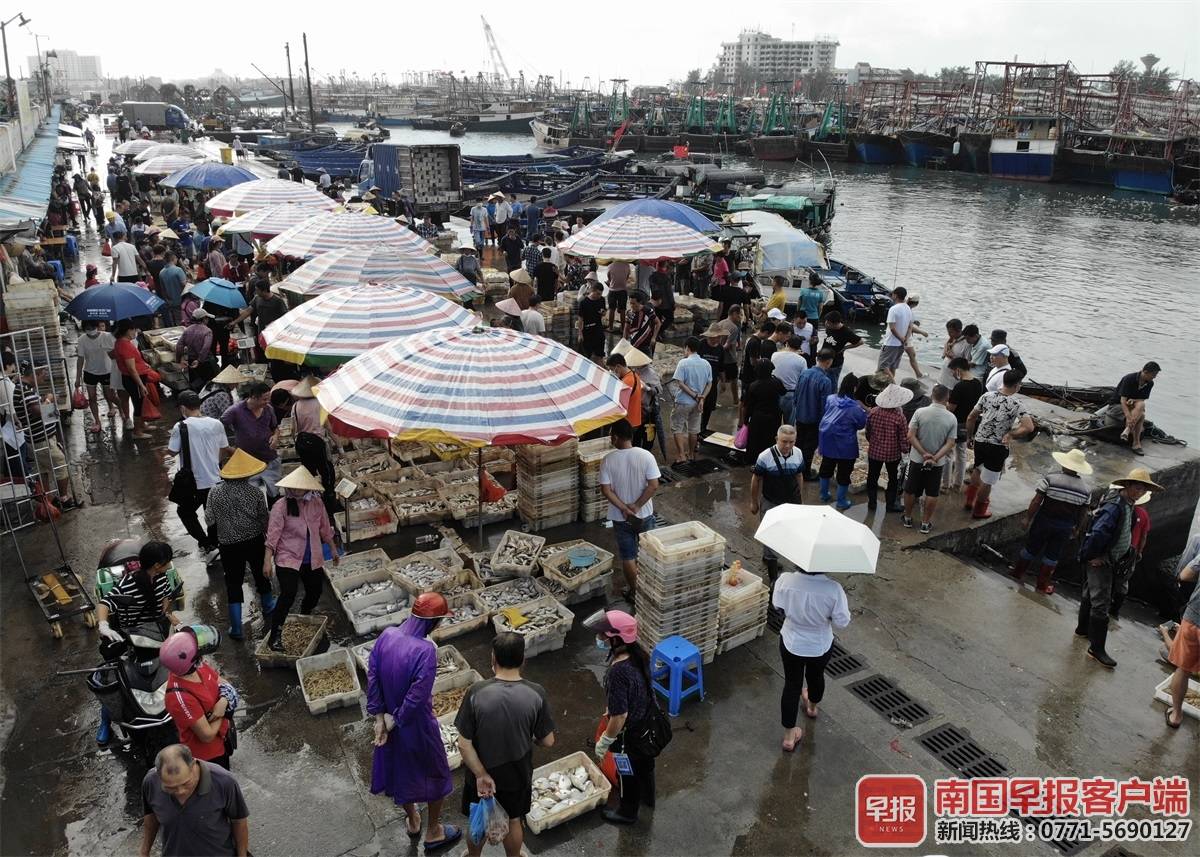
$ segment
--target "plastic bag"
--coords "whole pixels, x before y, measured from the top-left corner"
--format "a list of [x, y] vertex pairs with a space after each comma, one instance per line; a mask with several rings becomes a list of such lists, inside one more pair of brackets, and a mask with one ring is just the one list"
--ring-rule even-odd
[[749, 427], [747, 422], [738, 428], [734, 436], [733, 443], [734, 447], [741, 450], [745, 450], [747, 446], [749, 438]]
[[86, 410], [90, 407], [87, 395], [81, 388], [77, 388], [72, 394], [71, 400], [73, 409], [78, 410]]
[[500, 844], [508, 833], [509, 823], [509, 818], [505, 810], [495, 801], [494, 797], [485, 797], [470, 805], [469, 820], [469, 835], [472, 843], [479, 844], [486, 838], [488, 844]]

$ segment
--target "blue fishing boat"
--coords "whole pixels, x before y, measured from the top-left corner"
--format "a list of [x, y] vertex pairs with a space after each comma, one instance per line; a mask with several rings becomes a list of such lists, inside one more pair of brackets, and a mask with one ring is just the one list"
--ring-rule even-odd
[[1032, 181], [1049, 181], [1054, 177], [1063, 129], [1062, 122], [1063, 97], [1069, 70], [1069, 64], [1040, 64], [1006, 63], [1004, 85], [989, 152], [990, 173], [998, 177]]
[[850, 143], [857, 161], [866, 164], [888, 165], [901, 163], [904, 157], [903, 150], [896, 136], [891, 134], [856, 131], [850, 134]]

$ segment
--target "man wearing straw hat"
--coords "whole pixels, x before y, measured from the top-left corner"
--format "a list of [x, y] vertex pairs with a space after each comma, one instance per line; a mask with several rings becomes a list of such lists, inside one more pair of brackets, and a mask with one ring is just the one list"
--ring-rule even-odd
[[1021, 583], [1032, 562], [1038, 557], [1042, 556], [1042, 564], [1037, 576], [1036, 591], [1052, 595], [1054, 587], [1051, 581], [1063, 547], [1070, 537], [1081, 525], [1090, 500], [1091, 487], [1082, 477], [1092, 474], [1093, 470], [1082, 449], [1074, 448], [1066, 452], [1054, 451], [1051, 456], [1062, 468], [1061, 472], [1044, 476], [1037, 488], [1027, 510], [1027, 535], [1025, 544], [1012, 571], [1013, 578]]
[[319, 380], [310, 375], [302, 379], [291, 391], [291, 396], [295, 400], [292, 410], [292, 418], [293, 434], [298, 435], [305, 432], [324, 437], [324, 428], [321, 422], [321, 408], [315, 397], [315, 387]]
[[274, 411], [270, 406], [270, 388], [264, 381], [250, 380], [238, 390], [242, 400], [229, 407], [220, 417], [222, 424], [233, 433], [234, 445], [266, 463], [266, 469], [256, 478], [265, 489], [269, 499], [278, 496], [276, 485], [282, 474], [282, 468], [276, 447], [278, 431], [277, 421]]
[[242, 639], [243, 582], [248, 564], [260, 599], [264, 617], [274, 609], [275, 599], [264, 573], [265, 540], [268, 518], [267, 506], [261, 490], [249, 481], [266, 470], [266, 464], [241, 450], [236, 450], [219, 472], [223, 481], [212, 487], [205, 502], [205, 514], [210, 538], [216, 541], [225, 580], [231, 638]]
[[1116, 491], [1107, 495], [1095, 513], [1079, 552], [1079, 561], [1085, 564], [1086, 576], [1075, 635], [1089, 639], [1088, 655], [1106, 668], [1115, 668], [1117, 662], [1106, 653], [1105, 646], [1108, 631], [1109, 609], [1113, 593], [1115, 574], [1131, 549], [1134, 504], [1148, 491], [1162, 490], [1162, 486], [1154, 482], [1146, 468], [1135, 468], [1128, 476], [1114, 481]]

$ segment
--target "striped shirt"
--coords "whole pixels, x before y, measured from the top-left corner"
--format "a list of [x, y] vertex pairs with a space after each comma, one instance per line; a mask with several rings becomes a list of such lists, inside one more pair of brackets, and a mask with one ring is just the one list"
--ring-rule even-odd
[[[171, 585], [166, 573], [160, 574], [153, 579], [153, 600], [147, 599], [146, 595], [136, 582], [134, 573], [127, 567], [126, 572], [109, 593], [101, 601], [116, 619], [119, 626], [125, 629], [129, 629], [143, 623], [151, 622], [163, 615], [162, 602], [171, 596]], [[115, 599], [117, 595], [133, 597], [133, 602], [127, 606], [117, 604]]]
[[1078, 507], [1087, 505], [1090, 500], [1090, 487], [1081, 477], [1069, 475], [1065, 473], [1050, 474], [1042, 479], [1036, 490], [1048, 499], [1057, 501], [1072, 506]]

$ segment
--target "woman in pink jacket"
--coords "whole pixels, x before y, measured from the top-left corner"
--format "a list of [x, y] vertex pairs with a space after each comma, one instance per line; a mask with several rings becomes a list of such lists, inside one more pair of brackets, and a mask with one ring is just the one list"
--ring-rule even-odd
[[282, 628], [295, 598], [300, 582], [304, 585], [304, 597], [301, 603], [301, 613], [308, 614], [317, 606], [322, 590], [323, 544], [329, 545], [334, 565], [338, 563], [333, 533], [321, 494], [322, 483], [304, 467], [298, 466], [279, 482], [277, 487], [285, 492], [271, 510], [268, 522], [264, 571], [268, 577], [278, 572], [280, 594], [271, 616], [271, 628], [267, 646], [275, 651], [283, 652]]

